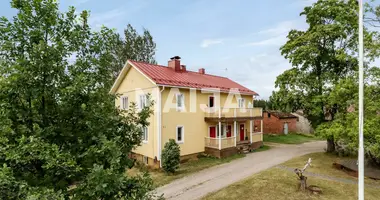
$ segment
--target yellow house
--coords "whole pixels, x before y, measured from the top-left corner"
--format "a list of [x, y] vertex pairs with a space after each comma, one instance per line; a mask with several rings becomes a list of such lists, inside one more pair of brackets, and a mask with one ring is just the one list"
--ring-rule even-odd
[[[134, 150], [134, 157], [149, 165], [159, 167], [162, 148], [169, 139], [175, 139], [181, 148], [181, 159], [189, 159], [195, 157], [202, 152], [219, 157], [225, 157], [243, 151], [247, 151], [260, 147], [262, 143], [262, 109], [253, 107], [254, 97], [259, 94], [227, 78], [208, 74], [203, 67], [196, 72], [186, 70], [186, 66], [180, 64], [180, 57], [177, 56], [168, 61], [168, 66], [163, 66], [128, 60], [111, 89], [109, 93], [121, 95], [114, 104], [122, 109], [127, 109], [132, 101], [136, 103], [139, 110], [147, 104], [146, 95], [149, 94], [154, 102], [154, 112], [149, 119], [150, 125], [143, 128], [143, 144]], [[254, 120], [261, 120], [261, 127], [254, 127]]]

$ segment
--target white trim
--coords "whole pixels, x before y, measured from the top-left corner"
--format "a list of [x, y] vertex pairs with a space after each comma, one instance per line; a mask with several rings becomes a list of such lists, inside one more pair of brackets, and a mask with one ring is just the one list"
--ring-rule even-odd
[[161, 156], [162, 142], [162, 97], [161, 93], [165, 90], [165, 86], [162, 87], [162, 90], [159, 90], [159, 85], [158, 88], [158, 111], [157, 115], [158, 119], [158, 141], [157, 139], [158, 144], [157, 146], [158, 150], [157, 155], [158, 155], [158, 159], [160, 162], [160, 168], [162, 168]]
[[[142, 140], [142, 143], [147, 144], [149, 140], [149, 130], [147, 126], [143, 126], [145, 127], [142, 127], [143, 131], [142, 135], [143, 134], [145, 138]], [[144, 129], [146, 129], [146, 136], [145, 136]]]
[[[209, 95], [208, 98], [208, 108], [216, 108], [215, 107], [215, 96], [213, 95]], [[214, 100], [213, 105], [214, 103], [213, 107], [210, 106], [210, 97], [213, 97], [213, 102]]]
[[[176, 142], [179, 144], [183, 144], [184, 142], [184, 134], [185, 136], [184, 132], [185, 134], [184, 126], [182, 125], [177, 125], [176, 128]], [[181, 139], [183, 140], [179, 141], [178, 140], [178, 128], [181, 127], [182, 128]]]
[[134, 69], [135, 69], [151, 82], [153, 85], [157, 86], [156, 82], [155, 82], [151, 79], [134, 65], [128, 60], [127, 60], [117, 78], [111, 88], [109, 92], [111, 94], [115, 94], [117, 89], [122, 82], [123, 79], [129, 71], [131, 65]]
[[[120, 99], [120, 108], [123, 110], [128, 110], [129, 106], [129, 100], [128, 96], [121, 96]], [[126, 106], [124, 109], [124, 104], [123, 99], [126, 99]]]

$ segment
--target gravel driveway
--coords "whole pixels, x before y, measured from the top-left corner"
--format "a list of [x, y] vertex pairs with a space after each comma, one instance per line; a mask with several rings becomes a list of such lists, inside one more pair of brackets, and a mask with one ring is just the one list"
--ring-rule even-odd
[[207, 194], [221, 189], [231, 184], [241, 180], [249, 176], [277, 165], [295, 157], [301, 156], [305, 154], [324, 151], [326, 145], [326, 141], [319, 141], [315, 142], [311, 142], [298, 145], [279, 145], [271, 149], [266, 151], [247, 154], [246, 157], [224, 164], [206, 169], [180, 179], [176, 180], [169, 184], [156, 189], [157, 194], [164, 194], [164, 198], [173, 200], [175, 199], [188, 200], [199, 199]]

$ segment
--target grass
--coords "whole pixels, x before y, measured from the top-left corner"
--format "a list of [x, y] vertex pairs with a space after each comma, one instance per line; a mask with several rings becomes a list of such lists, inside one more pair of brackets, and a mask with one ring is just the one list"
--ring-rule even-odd
[[[212, 157], [204, 157], [200, 158], [197, 160], [189, 161], [180, 165], [180, 167], [175, 174], [168, 174], [164, 172], [160, 169], [153, 170], [149, 170], [149, 172], [154, 182], [155, 187], [158, 187], [169, 183], [177, 179], [187, 176], [191, 174], [210, 167], [230, 162], [236, 159], [240, 158], [245, 157], [245, 154], [235, 154], [235, 155], [225, 158], [220, 159]], [[132, 168], [134, 169], [127, 170], [127, 174], [130, 175], [134, 175], [139, 173], [142, 171], [147, 170], [146, 168], [144, 169]]]
[[291, 134], [284, 135], [286, 134], [277, 135], [265, 134], [263, 136], [263, 141], [266, 142], [280, 143], [287, 144], [299, 144], [307, 142], [319, 140], [320, 139], [314, 136], [315, 135], [307, 134], [301, 134], [291, 133]]
[[[276, 168], [272, 168], [249, 177], [244, 180], [231, 185], [223, 189], [204, 197], [205, 200], [239, 199], [251, 199], [270, 200], [274, 199], [278, 200], [287, 199], [299, 199], [312, 200], [316, 199], [321, 200], [333, 199], [340, 200], [352, 200], [357, 199], [357, 185], [343, 183], [321, 179], [317, 177], [309, 176], [307, 181], [308, 185], [316, 185], [322, 189], [323, 193], [320, 195], [316, 195], [305, 192], [298, 191], [298, 180], [296, 175], [292, 172]], [[312, 159], [312, 165], [306, 170], [310, 172], [318, 173], [348, 179], [356, 179], [356, 178], [332, 167], [332, 162], [338, 158], [333, 155], [322, 153], [315, 153], [296, 158], [282, 164], [286, 166], [293, 167], [302, 168], [310, 156]], [[366, 187], [365, 192], [365, 198], [369, 200], [379, 199], [380, 193], [380, 189]], [[380, 185], [380, 181], [370, 180], [366, 180], [366, 183]]]

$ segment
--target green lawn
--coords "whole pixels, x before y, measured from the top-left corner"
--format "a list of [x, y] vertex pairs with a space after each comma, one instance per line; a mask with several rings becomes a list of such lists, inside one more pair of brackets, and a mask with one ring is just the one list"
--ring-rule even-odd
[[[204, 199], [209, 200], [238, 199], [251, 199], [270, 200], [274, 199], [278, 200], [287, 199], [300, 199], [304, 200], [315, 199], [327, 200], [331, 199], [342, 200], [353, 200], [357, 199], [357, 185], [325, 180], [314, 176], [308, 176], [307, 181], [308, 185], [318, 185], [324, 192], [320, 195], [316, 195], [305, 192], [300, 192], [298, 189], [298, 182], [299, 182], [295, 173], [282, 169], [272, 168], [254, 175], [211, 194], [207, 195]], [[328, 175], [341, 178], [358, 180], [356, 178], [332, 167], [332, 162], [338, 158], [336, 156], [324, 153], [315, 153], [293, 159], [280, 165], [292, 167], [302, 168], [309, 157], [313, 159], [310, 167], [305, 171], [321, 174]], [[365, 192], [365, 199], [371, 200], [375, 200], [379, 199], [380, 193], [380, 189], [366, 187]], [[366, 184], [379, 185], [380, 187], [380, 181], [365, 179]]]
[[[169, 183], [175, 180], [207, 168], [218, 165], [230, 162], [236, 159], [240, 158], [245, 157], [245, 154], [235, 154], [235, 155], [225, 158], [220, 159], [212, 157], [204, 157], [200, 158], [197, 160], [189, 161], [180, 165], [180, 167], [176, 173], [174, 174], [167, 174], [161, 170], [160, 169], [154, 170], [148, 170], [153, 180], [156, 187], [158, 187]], [[127, 170], [127, 174], [132, 175], [139, 173], [140, 171], [147, 170], [146, 168], [142, 169], [132, 168], [134, 169], [131, 169]]]
[[270, 149], [270, 146], [264, 145], [259, 148], [252, 151], [253, 152], [258, 152], [265, 151]]
[[280, 143], [287, 144], [299, 144], [312, 141], [318, 140], [320, 139], [314, 136], [315, 135], [307, 134], [300, 134], [292, 133], [287, 135], [283, 134], [279, 135], [271, 134], [264, 134], [263, 137], [263, 141], [266, 142]]

